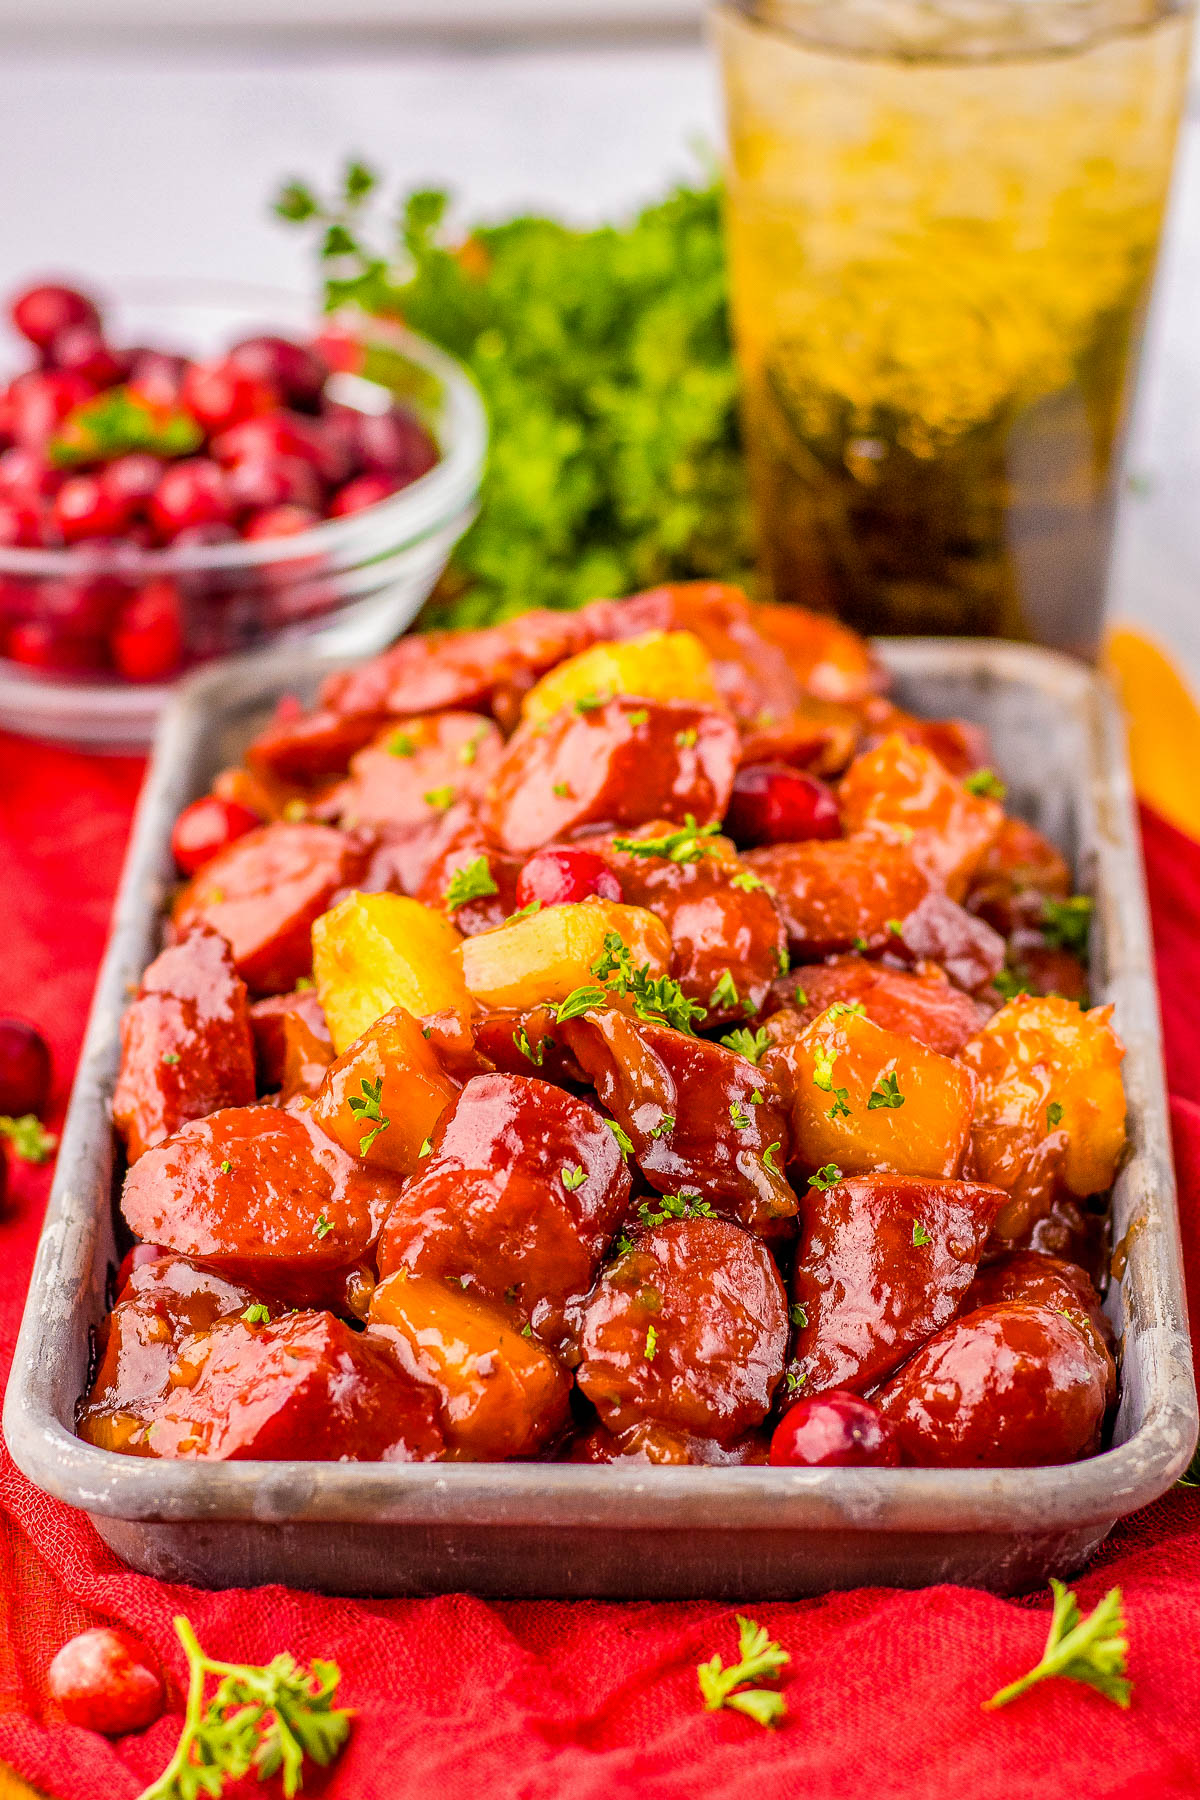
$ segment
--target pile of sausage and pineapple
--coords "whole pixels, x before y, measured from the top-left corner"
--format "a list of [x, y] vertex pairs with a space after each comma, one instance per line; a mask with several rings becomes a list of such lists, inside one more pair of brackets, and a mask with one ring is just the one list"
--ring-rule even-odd
[[129, 1157], [120, 1210], [136, 1242], [123, 1263], [79, 1429], [96, 1446], [161, 1457], [429, 1460], [556, 1458], [587, 1462], [986, 1465], [1059, 1464], [1096, 1451], [1114, 1395], [1114, 1364], [1095, 1286], [1104, 1204], [1125, 1141], [1121, 1049], [1106, 1006], [1089, 1009], [1069, 870], [1055, 847], [1003, 809], [981, 731], [960, 721], [922, 722], [892, 704], [869, 646], [832, 622], [794, 609], [752, 606], [736, 588], [695, 583], [467, 632], [410, 637], [362, 668], [329, 677], [313, 711], [287, 700], [247, 754], [179, 818], [173, 846], [183, 874], [163, 949], [126, 1012], [113, 1116]]

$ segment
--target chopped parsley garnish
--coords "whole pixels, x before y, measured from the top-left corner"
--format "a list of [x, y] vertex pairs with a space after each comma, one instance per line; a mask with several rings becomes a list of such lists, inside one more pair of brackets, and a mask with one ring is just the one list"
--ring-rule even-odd
[[333, 1229], [333, 1222], [328, 1219], [322, 1211], [319, 1215], [314, 1227], [315, 1235], [322, 1241]]
[[523, 907], [515, 911], [502, 922], [508, 925], [535, 914], [540, 910], [543, 904], [541, 900], [535, 898]]
[[831, 1004], [826, 1010], [825, 1018], [832, 1021], [844, 1016], [866, 1017], [866, 1011], [865, 1005], [862, 1001], [848, 1002], [842, 1002], [838, 1001]]
[[1082, 1616], [1074, 1593], [1056, 1578], [1049, 1579], [1054, 1599], [1052, 1619], [1042, 1658], [1034, 1668], [983, 1703], [988, 1710], [1005, 1705], [1042, 1680], [1056, 1676], [1088, 1684], [1123, 1709], [1129, 1707], [1132, 1687], [1125, 1673], [1128, 1646], [1121, 1588], [1110, 1588], [1089, 1616]]
[[868, 1098], [868, 1110], [883, 1108], [897, 1109], [904, 1104], [905, 1098], [899, 1090], [896, 1073], [892, 1071], [879, 1077]]
[[796, 1302], [789, 1308], [789, 1316], [792, 1324], [801, 1329], [807, 1328], [808, 1320], [806, 1309], [802, 1303]]
[[643, 857], [657, 856], [666, 858], [678, 864], [696, 863], [704, 857], [718, 855], [718, 846], [701, 841], [720, 833], [720, 821], [715, 821], [704, 826], [698, 826], [694, 815], [688, 812], [683, 826], [655, 838], [613, 838], [614, 849], [633, 855]]
[[652, 1324], [647, 1329], [643, 1354], [646, 1361], [653, 1361], [656, 1353], [657, 1343], [657, 1331]]
[[632, 712], [627, 715], [628, 723], [632, 726], [637, 727], [646, 723], [649, 718], [649, 713], [647, 709], [642, 708]]
[[807, 992], [802, 986], [798, 985], [794, 988], [794, 997], [797, 1004], [801, 1007], [806, 1007], [809, 1003]]
[[533, 1335], [532, 1327], [528, 1322], [522, 1327], [520, 1335], [526, 1338], [532, 1339]]
[[427, 791], [423, 797], [426, 804], [437, 811], [446, 811], [453, 805], [456, 797], [455, 790], [452, 785], [445, 785]]
[[785, 1390], [789, 1393], [794, 1393], [804, 1386], [807, 1380], [806, 1372], [790, 1369], [785, 1372]]
[[418, 1153], [418, 1158], [422, 1159], [430, 1154], [432, 1149], [432, 1143], [430, 1138], [426, 1137], [422, 1142], [421, 1146]]
[[776, 1158], [777, 1154], [781, 1149], [781, 1141], [777, 1140], [768, 1146], [762, 1153], [762, 1163], [770, 1172], [777, 1175], [781, 1174]]
[[410, 758], [415, 755], [416, 747], [414, 740], [410, 734], [402, 730], [398, 730], [387, 740], [386, 751], [394, 757], [403, 758]]
[[547, 1044], [552, 1044], [553, 1040], [545, 1037], [539, 1040], [535, 1046], [531, 1044], [527, 1034], [526, 1028], [523, 1024], [519, 1031], [514, 1034], [513, 1041], [517, 1049], [535, 1066], [542, 1067]]
[[903, 936], [903, 925], [901, 920], [892, 918], [885, 921], [886, 929], [890, 935], [898, 937]]
[[616, 1119], [606, 1118], [604, 1122], [612, 1133], [623, 1157], [627, 1157], [633, 1153], [634, 1147], [632, 1141], [620, 1123]]
[[753, 1120], [750, 1114], [746, 1112], [739, 1102], [734, 1101], [729, 1108], [730, 1117], [735, 1129], [741, 1130], [748, 1129], [752, 1126]]
[[779, 976], [785, 976], [790, 970], [790, 958], [787, 946], [776, 949], [776, 962]]
[[778, 1643], [771, 1639], [765, 1629], [747, 1617], [736, 1615], [739, 1634], [738, 1661], [726, 1668], [717, 1654], [697, 1667], [697, 1675], [705, 1709], [711, 1711], [726, 1707], [739, 1711], [764, 1727], [775, 1726], [786, 1712], [786, 1702], [778, 1691], [748, 1684], [774, 1678], [791, 1659]]
[[998, 802], [1003, 802], [1007, 793], [1007, 787], [1003, 780], [990, 769], [985, 768], [968, 775], [963, 782], [964, 788], [975, 797], [992, 799]]
[[822, 1092], [833, 1092], [833, 1072], [836, 1060], [836, 1053], [821, 1046], [816, 1052], [812, 1082]]
[[656, 1127], [652, 1129], [650, 1134], [653, 1139], [659, 1139], [673, 1130], [677, 1121], [675, 1115], [664, 1113]]
[[914, 1247], [925, 1247], [933, 1241], [930, 1235], [921, 1222], [915, 1221], [913, 1225], [912, 1242]]
[[693, 1034], [693, 1020], [703, 1019], [707, 1009], [685, 997], [679, 984], [668, 976], [650, 977], [648, 963], [636, 970], [632, 966], [631, 953], [617, 932], [610, 931], [605, 934], [602, 953], [591, 966], [591, 971], [619, 996], [633, 995], [635, 1016], [645, 1021], [661, 1022], [688, 1034]]
[[818, 1169], [815, 1174], [809, 1177], [808, 1184], [820, 1191], [824, 1192], [842, 1180], [842, 1171], [835, 1163], [830, 1163]]
[[382, 1131], [390, 1127], [390, 1119], [383, 1114], [381, 1108], [382, 1086], [383, 1078], [381, 1074], [373, 1084], [364, 1078], [360, 1082], [362, 1096], [350, 1097], [348, 1104], [351, 1112], [362, 1122], [374, 1122], [373, 1128], [360, 1139], [360, 1155], [366, 1154]]
[[618, 1257], [622, 1257], [630, 1253], [634, 1247], [633, 1241], [624, 1231], [618, 1237], [615, 1244], [615, 1250]]
[[999, 971], [993, 979], [993, 986], [1003, 1000], [1008, 1001], [1022, 994], [1027, 994], [1031, 992], [1028, 982], [1009, 966]]
[[1047, 1119], [1048, 1127], [1053, 1131], [1060, 1123], [1063, 1116], [1063, 1105], [1056, 1101], [1051, 1101], [1047, 1107]]
[[756, 1065], [772, 1043], [766, 1028], [759, 1028], [752, 1032], [744, 1027], [736, 1027], [719, 1039], [722, 1045]]
[[486, 727], [479, 731], [469, 740], [460, 747], [457, 758], [460, 764], [471, 767], [476, 762], [479, 748], [487, 735]]
[[560, 1023], [580, 1016], [590, 1009], [603, 1005], [607, 997], [605, 991], [598, 987], [581, 986], [575, 989], [557, 1006], [555, 1016]]
[[710, 1009], [725, 1009], [739, 1006], [741, 1002], [740, 994], [729, 970], [725, 968], [708, 1001]]
[[226, 1174], [231, 1173], [232, 1164], [227, 1158], [219, 1165], [221, 1173]]
[[690, 1190], [679, 1193], [658, 1196], [657, 1208], [652, 1201], [639, 1202], [638, 1211], [640, 1223], [647, 1228], [654, 1228], [671, 1219], [702, 1218], [712, 1217], [711, 1204], [700, 1196], [699, 1192]]
[[746, 892], [751, 892], [763, 890], [765, 885], [760, 878], [747, 868], [735, 874], [731, 879], [731, 888]]
[[1094, 910], [1094, 902], [1089, 896], [1077, 895], [1061, 901], [1048, 898], [1043, 903], [1043, 918], [1044, 934], [1048, 944], [1065, 949], [1082, 960], [1087, 959], [1091, 923]]
[[568, 1191], [575, 1191], [583, 1185], [586, 1179], [585, 1171], [578, 1165], [564, 1165], [561, 1171], [561, 1178]]
[[828, 1109], [827, 1115], [831, 1120], [835, 1120], [839, 1117], [849, 1117], [851, 1112], [848, 1102], [848, 1090], [843, 1087], [832, 1089], [835, 1103]]
[[454, 872], [445, 891], [444, 902], [447, 911], [453, 911], [468, 901], [498, 893], [498, 887], [493, 877], [487, 855], [481, 854], [466, 866]]
[[180, 1060], [179, 1052], [169, 1051], [164, 1053], [161, 1059], [163, 1063], [172, 1066], [177, 1065]]
[[864, 937], [858, 934], [853, 940], [853, 949], [860, 954], [865, 954], [869, 948], [868, 940]]
[[675, 735], [675, 745], [680, 748], [694, 748], [698, 739], [698, 731], [694, 726], [679, 730]]
[[570, 790], [568, 784], [564, 781], [558, 781], [553, 784], [552, 791], [556, 797], [563, 799], [570, 797]]
[[577, 697], [574, 703], [574, 710], [580, 714], [586, 714], [598, 710], [608, 703], [612, 696], [608, 693], [601, 693], [592, 691]]
[[314, 989], [315, 985], [314, 981], [311, 977], [303, 976], [299, 976], [294, 985], [294, 991], [297, 992], [305, 991]]
[[263, 1303], [254, 1303], [247, 1306], [241, 1315], [242, 1320], [249, 1324], [265, 1324], [270, 1322], [270, 1315], [269, 1308]]

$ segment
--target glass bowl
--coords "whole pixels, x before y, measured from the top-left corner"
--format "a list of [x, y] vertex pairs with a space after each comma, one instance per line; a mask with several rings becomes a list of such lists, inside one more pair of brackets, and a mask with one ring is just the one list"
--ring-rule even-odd
[[[9, 619], [49, 618], [86, 583], [112, 608], [164, 578], [173, 583], [184, 635], [180, 674], [216, 657], [245, 655], [302, 637], [338, 654], [368, 656], [388, 644], [411, 622], [436, 582], [454, 545], [473, 518], [487, 442], [486, 418], [479, 394], [464, 369], [430, 342], [397, 326], [356, 316], [345, 324], [364, 346], [364, 375], [333, 375], [326, 391], [337, 401], [370, 412], [399, 397], [419, 415], [437, 441], [442, 457], [429, 472], [382, 502], [289, 537], [151, 550], [126, 542], [48, 550], [0, 547], [0, 606]], [[260, 288], [143, 282], [103, 296], [107, 332], [116, 344], [144, 343], [205, 358], [256, 332], [270, 331], [310, 338], [324, 325], [298, 297]], [[122, 749], [147, 742], [173, 683], [139, 683], [115, 673], [36, 672], [0, 654], [0, 726], [32, 736]]]

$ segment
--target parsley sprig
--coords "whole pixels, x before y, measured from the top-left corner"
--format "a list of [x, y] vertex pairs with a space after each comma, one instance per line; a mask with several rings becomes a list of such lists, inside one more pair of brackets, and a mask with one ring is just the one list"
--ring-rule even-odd
[[497, 894], [499, 890], [493, 877], [487, 856], [482, 854], [470, 863], [454, 872], [445, 891], [444, 904], [447, 911], [453, 911], [471, 900]]
[[711, 1204], [696, 1191], [689, 1190], [677, 1194], [659, 1195], [657, 1209], [652, 1201], [640, 1202], [637, 1209], [640, 1223], [647, 1228], [654, 1228], [672, 1219], [713, 1217]]
[[362, 1097], [351, 1097], [348, 1102], [350, 1110], [360, 1121], [374, 1121], [374, 1127], [360, 1138], [360, 1155], [366, 1154], [382, 1131], [389, 1129], [391, 1120], [382, 1113], [382, 1074], [373, 1084], [364, 1077], [360, 1082]]
[[609, 989], [620, 996], [632, 995], [635, 1015], [645, 1021], [662, 1022], [688, 1034], [694, 1034], [694, 1022], [706, 1017], [706, 1009], [698, 1003], [687, 999], [678, 982], [666, 975], [652, 979], [648, 963], [637, 969], [633, 967], [631, 951], [616, 931], [605, 933], [602, 953], [589, 968]]
[[739, 1660], [726, 1669], [719, 1654], [697, 1667], [697, 1676], [706, 1711], [714, 1711], [726, 1707], [740, 1711], [764, 1727], [774, 1726], [786, 1713], [786, 1704], [782, 1695], [776, 1691], [747, 1684], [776, 1678], [791, 1658], [779, 1643], [771, 1639], [765, 1628], [745, 1616], [737, 1615]]
[[[305, 1758], [326, 1767], [343, 1747], [350, 1728], [351, 1711], [332, 1705], [341, 1676], [335, 1662], [315, 1658], [310, 1670], [283, 1652], [264, 1666], [226, 1663], [204, 1653], [186, 1616], [176, 1616], [174, 1624], [188, 1662], [188, 1688], [183, 1732], [175, 1752], [163, 1774], [144, 1791], [139, 1800], [218, 1800], [226, 1786], [255, 1771], [261, 1781], [280, 1773], [283, 1793], [291, 1799], [301, 1788]], [[203, 1695], [210, 1676], [220, 1684], [206, 1706]]]
[[982, 1703], [989, 1710], [1005, 1705], [1045, 1678], [1058, 1676], [1088, 1684], [1122, 1708], [1128, 1708], [1132, 1689], [1125, 1672], [1128, 1645], [1121, 1588], [1112, 1587], [1089, 1615], [1082, 1617], [1075, 1594], [1062, 1583], [1051, 1577], [1054, 1604], [1050, 1628], [1042, 1658], [1035, 1667]]
[[1077, 895], [1061, 901], [1048, 898], [1043, 903], [1043, 927], [1046, 940], [1051, 946], [1063, 948], [1083, 960], [1087, 960], [1091, 924], [1094, 907], [1094, 901], [1089, 896]]
[[699, 827], [694, 814], [686, 813], [684, 825], [656, 838], [613, 838], [614, 849], [640, 857], [662, 857], [678, 864], [690, 864], [700, 861], [703, 857], [719, 855], [719, 846], [703, 841], [720, 833], [720, 821], [715, 821]]

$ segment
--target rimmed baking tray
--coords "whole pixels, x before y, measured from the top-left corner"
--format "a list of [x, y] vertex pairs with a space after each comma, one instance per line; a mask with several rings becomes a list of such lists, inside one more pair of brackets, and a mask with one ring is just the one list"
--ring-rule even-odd
[[1073, 857], [1079, 886], [1094, 896], [1093, 999], [1113, 1000], [1126, 1051], [1131, 1149], [1113, 1193], [1113, 1237], [1120, 1250], [1106, 1305], [1122, 1346], [1121, 1398], [1110, 1450], [1071, 1467], [967, 1471], [651, 1467], [534, 1464], [196, 1463], [127, 1458], [81, 1443], [71, 1427], [115, 1254], [114, 1145], [108, 1109], [118, 1061], [118, 1022], [132, 987], [159, 944], [162, 903], [175, 876], [168, 843], [173, 817], [242, 747], [283, 692], [310, 698], [331, 665], [306, 652], [252, 667], [223, 666], [189, 681], [165, 719], [138, 814], [67, 1121], [4, 1411], [4, 1430], [17, 1465], [43, 1489], [89, 1514], [103, 1538], [129, 1564], [163, 1578], [220, 1586], [278, 1582], [332, 1592], [390, 1594], [467, 1590], [487, 1595], [779, 1598], [858, 1584], [970, 1583], [1010, 1593], [1077, 1570], [1117, 1520], [1170, 1488], [1193, 1452], [1197, 1424], [1154, 977], [1137, 832], [1120, 719], [1100, 678], [1052, 652], [1004, 643], [927, 639], [883, 643], [901, 703], [934, 716], [963, 715], [988, 727], [1013, 806]]

